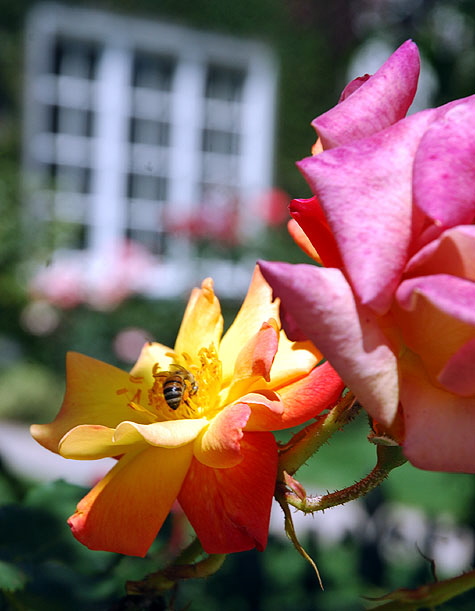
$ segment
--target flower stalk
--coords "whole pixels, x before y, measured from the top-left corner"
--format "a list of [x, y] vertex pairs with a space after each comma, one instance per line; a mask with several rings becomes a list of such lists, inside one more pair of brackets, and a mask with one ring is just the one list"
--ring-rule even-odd
[[382, 483], [388, 476], [391, 470], [405, 463], [407, 459], [402, 455], [402, 450], [399, 446], [377, 445], [377, 463], [371, 472], [361, 480], [350, 486], [343, 489], [324, 495], [302, 497], [300, 494], [293, 491], [285, 493], [285, 499], [288, 504], [306, 513], [312, 513], [316, 511], [321, 511], [360, 498], [368, 493]]
[[178, 581], [188, 579], [204, 578], [212, 575], [220, 569], [226, 557], [226, 554], [210, 554], [200, 560], [198, 559], [205, 554], [201, 544], [196, 537], [191, 544], [181, 552], [173, 564], [148, 575], [144, 579], [137, 581], [129, 581], [126, 585], [127, 594], [132, 595], [159, 595], [173, 588]]
[[325, 444], [336, 431], [340, 430], [354, 418], [360, 410], [360, 406], [352, 393], [348, 392], [340, 400], [326, 415], [320, 417], [297, 433], [284, 445], [279, 449], [279, 480], [284, 481], [284, 473], [292, 475], [312, 456]]

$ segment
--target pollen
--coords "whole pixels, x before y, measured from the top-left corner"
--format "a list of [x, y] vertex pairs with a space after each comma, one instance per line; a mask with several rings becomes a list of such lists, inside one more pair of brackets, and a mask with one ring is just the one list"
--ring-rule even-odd
[[201, 348], [194, 360], [188, 353], [177, 355], [176, 362], [170, 365], [168, 370], [161, 370], [159, 364], [155, 363], [152, 370], [154, 382], [148, 393], [149, 406], [156, 414], [157, 420], [189, 419], [213, 416], [219, 408], [218, 401], [219, 392], [221, 387], [221, 363], [213, 344], [208, 348]]

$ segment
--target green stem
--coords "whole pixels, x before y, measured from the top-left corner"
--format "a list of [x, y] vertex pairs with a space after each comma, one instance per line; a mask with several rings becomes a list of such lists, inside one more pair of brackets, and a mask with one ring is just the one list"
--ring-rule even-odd
[[177, 558], [173, 565], [168, 566], [161, 570], [147, 575], [143, 580], [137, 581], [129, 581], [126, 585], [127, 593], [135, 595], [152, 594], [160, 594], [173, 588], [177, 581], [187, 579], [208, 577], [218, 571], [224, 562], [226, 554], [211, 554], [199, 561], [195, 561], [205, 553], [197, 537]]
[[300, 510], [306, 513], [311, 513], [349, 502], [365, 495], [383, 482], [388, 476], [391, 470], [407, 462], [399, 446], [393, 446], [377, 445], [377, 463], [371, 473], [361, 480], [346, 488], [324, 495], [303, 498], [294, 492], [286, 492], [285, 497], [287, 503]]
[[284, 471], [290, 475], [292, 475], [314, 454], [325, 444], [334, 433], [342, 428], [355, 417], [358, 412], [360, 407], [352, 393], [348, 392], [325, 416], [321, 416], [317, 420], [300, 431], [293, 436], [290, 441], [281, 448], [279, 454], [279, 465], [280, 473], [279, 480], [283, 480], [282, 476]]

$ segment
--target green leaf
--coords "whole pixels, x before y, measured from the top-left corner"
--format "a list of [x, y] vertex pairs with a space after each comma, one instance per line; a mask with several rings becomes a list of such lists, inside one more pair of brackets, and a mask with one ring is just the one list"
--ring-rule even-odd
[[0, 590], [11, 592], [23, 589], [27, 580], [26, 574], [19, 568], [11, 563], [0, 560]]

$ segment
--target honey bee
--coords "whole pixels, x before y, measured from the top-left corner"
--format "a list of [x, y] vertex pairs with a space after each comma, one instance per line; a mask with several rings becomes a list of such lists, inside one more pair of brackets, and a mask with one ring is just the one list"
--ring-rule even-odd
[[180, 365], [174, 364], [170, 365], [171, 370], [157, 372], [152, 375], [156, 378], [164, 378], [162, 385], [163, 396], [167, 404], [172, 410], [176, 410], [182, 403], [184, 394], [188, 384], [188, 392], [189, 396], [194, 395], [198, 390], [198, 386], [192, 373]]

